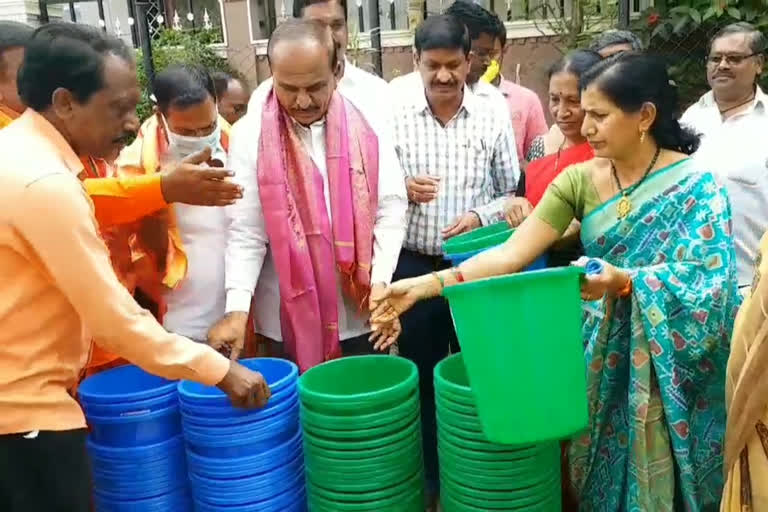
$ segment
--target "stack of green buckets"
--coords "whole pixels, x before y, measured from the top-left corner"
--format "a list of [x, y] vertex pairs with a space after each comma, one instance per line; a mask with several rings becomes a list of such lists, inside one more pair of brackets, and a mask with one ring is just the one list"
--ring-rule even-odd
[[310, 369], [300, 378], [299, 387], [309, 510], [317, 512], [370, 511], [383, 512], [420, 512], [424, 510], [422, 457], [417, 367], [404, 358], [384, 356], [358, 356], [334, 360]]
[[560, 480], [560, 451], [558, 442], [521, 446], [500, 445], [489, 442], [483, 432], [477, 412], [475, 398], [469, 386], [461, 354], [456, 354], [442, 361], [435, 369], [435, 383], [441, 487], [441, 501], [444, 512], [474, 512], [494, 510], [537, 512], [555, 512], [561, 509]]

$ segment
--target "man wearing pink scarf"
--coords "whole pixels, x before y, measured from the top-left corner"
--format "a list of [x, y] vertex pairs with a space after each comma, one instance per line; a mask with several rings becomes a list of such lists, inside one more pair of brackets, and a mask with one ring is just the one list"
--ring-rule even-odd
[[334, 89], [343, 71], [331, 33], [322, 23], [310, 20], [289, 20], [275, 30], [267, 48], [274, 81], [266, 100], [237, 123], [231, 136], [230, 163], [236, 182], [244, 188], [243, 202], [229, 210], [230, 222], [226, 261], [227, 314], [209, 331], [209, 342], [216, 348], [231, 349], [232, 357], [237, 357], [248, 329], [248, 313], [252, 302], [256, 331], [269, 338], [283, 342], [286, 355], [296, 361], [302, 371], [332, 358], [387, 349], [399, 335], [399, 324], [376, 326], [374, 336], [369, 321], [369, 307], [391, 279], [405, 232], [406, 195], [402, 173], [392, 144], [386, 134], [376, 133], [358, 110]]

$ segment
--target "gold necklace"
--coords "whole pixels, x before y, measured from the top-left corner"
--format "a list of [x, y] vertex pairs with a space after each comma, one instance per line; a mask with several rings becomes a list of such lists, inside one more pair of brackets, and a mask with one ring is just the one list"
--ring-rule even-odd
[[632, 208], [632, 203], [628, 196], [637, 188], [638, 188], [647, 177], [652, 169], [655, 165], [660, 154], [661, 148], [658, 145], [654, 156], [641, 179], [633, 185], [625, 190], [621, 185], [614, 162], [611, 161], [612, 174], [622, 197], [618, 200], [617, 207], [617, 214], [619, 219], [626, 219]]

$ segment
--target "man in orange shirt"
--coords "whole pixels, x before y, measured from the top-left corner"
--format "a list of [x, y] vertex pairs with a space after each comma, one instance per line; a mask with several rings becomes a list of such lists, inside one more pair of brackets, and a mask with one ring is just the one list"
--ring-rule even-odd
[[264, 377], [224, 358], [210, 347], [165, 331], [152, 316], [138, 306], [116, 277], [93, 214], [93, 205], [78, 177], [84, 170], [78, 154], [111, 161], [117, 157], [128, 134], [135, 132], [138, 122], [135, 109], [140, 95], [132, 53], [123, 42], [91, 27], [75, 24], [47, 24], [36, 31], [29, 42], [18, 79], [20, 96], [28, 110], [0, 134], [0, 289], [0, 510], [6, 512], [90, 511], [91, 484], [85, 447], [85, 417], [71, 393], [87, 360], [92, 338], [100, 345], [155, 374], [171, 379], [188, 379], [221, 388], [237, 406], [262, 406], [270, 396]]
[[[166, 162], [161, 172], [156, 167], [151, 174], [130, 176], [116, 175], [114, 168], [105, 161], [87, 156], [81, 156], [84, 170], [80, 177], [84, 182], [86, 190], [94, 203], [96, 216], [102, 235], [109, 247], [114, 267], [123, 284], [132, 292], [136, 289], [137, 283], [136, 265], [132, 262], [128, 241], [131, 231], [125, 225], [138, 221], [163, 209], [173, 202], [199, 206], [226, 206], [241, 196], [238, 186], [224, 180], [230, 175], [226, 171], [200, 167], [208, 158], [211, 153], [202, 151], [176, 163]], [[24, 55], [24, 49], [33, 32], [32, 28], [24, 24], [10, 21], [0, 21], [0, 129], [5, 128], [26, 109], [17, 93], [17, 77]], [[99, 347], [94, 346], [87, 374], [92, 374], [124, 362]]]
[[[82, 156], [85, 170], [82, 176], [86, 189], [94, 203], [100, 227], [104, 228], [136, 221], [174, 203], [179, 203], [203, 206], [225, 206], [232, 203], [241, 196], [240, 188], [225, 180], [232, 174], [223, 170], [204, 168], [198, 165], [207, 159], [207, 154], [195, 156], [180, 164], [166, 166], [162, 172], [149, 176], [125, 177], [114, 177], [106, 162], [98, 162], [86, 156]], [[0, 21], [0, 129], [5, 128], [26, 109], [17, 92], [17, 77], [24, 55], [24, 49], [33, 32], [32, 28], [21, 23], [9, 21]]]

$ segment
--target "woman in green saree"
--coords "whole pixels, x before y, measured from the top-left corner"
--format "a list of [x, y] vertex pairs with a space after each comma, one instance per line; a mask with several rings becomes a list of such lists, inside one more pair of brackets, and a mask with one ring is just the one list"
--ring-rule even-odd
[[570, 445], [570, 477], [583, 511], [708, 511], [718, 503], [722, 486], [722, 440], [725, 423], [724, 380], [730, 335], [738, 302], [728, 200], [711, 173], [687, 157], [698, 147], [698, 137], [682, 128], [676, 120], [677, 99], [663, 62], [649, 55], [625, 54], [597, 65], [582, 77], [582, 105], [586, 113], [582, 128], [597, 158], [568, 168], [553, 181], [538, 206], [504, 245], [481, 254], [454, 269], [392, 283], [374, 314], [374, 322], [400, 313], [419, 300], [440, 294], [443, 286], [522, 270], [557, 241], [574, 218], [582, 222], [581, 237], [586, 255], [603, 263], [603, 273], [587, 276], [582, 285], [582, 299], [596, 302], [585, 315], [584, 332], [590, 427]]

